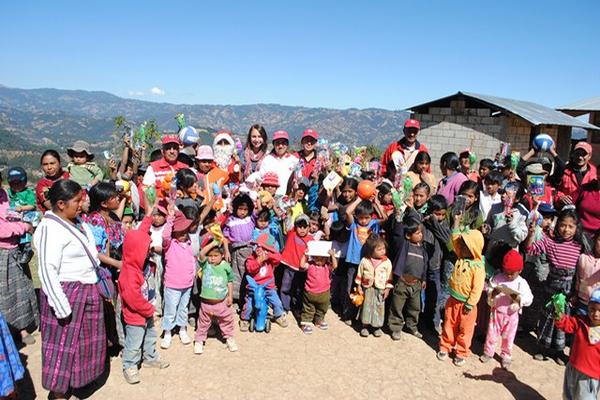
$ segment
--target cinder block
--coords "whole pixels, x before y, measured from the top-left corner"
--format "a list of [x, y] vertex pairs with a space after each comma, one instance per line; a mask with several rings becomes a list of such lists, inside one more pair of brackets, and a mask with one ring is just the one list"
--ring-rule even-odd
[[429, 107], [429, 114], [436, 115], [440, 115], [441, 113], [440, 108], [438, 107]]
[[471, 124], [479, 124], [481, 122], [481, 118], [474, 116], [469, 116], [468, 118], [468, 122]]
[[491, 112], [491, 110], [490, 109], [480, 108], [478, 109], [477, 110], [477, 115], [480, 116], [485, 117], [489, 117]]
[[442, 122], [444, 118], [443, 116], [438, 114], [439, 115], [433, 115], [433, 121], [436, 122]]
[[432, 116], [429, 114], [421, 114], [418, 120], [421, 122], [426, 121], [430, 121], [432, 120]]
[[451, 115], [451, 108], [445, 107], [439, 109], [441, 115]]

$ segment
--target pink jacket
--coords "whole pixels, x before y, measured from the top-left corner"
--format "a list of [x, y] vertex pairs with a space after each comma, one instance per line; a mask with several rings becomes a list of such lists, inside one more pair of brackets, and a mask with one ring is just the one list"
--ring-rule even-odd
[[7, 212], [9, 208], [9, 200], [7, 192], [3, 189], [0, 188], [0, 249], [12, 249], [18, 246], [20, 236], [24, 234], [28, 228], [28, 224], [21, 222], [15, 222], [7, 221], [6, 218]]
[[186, 289], [193, 286], [196, 270], [196, 258], [190, 241], [182, 242], [171, 238], [173, 223], [173, 219], [168, 219], [163, 230], [163, 247], [165, 264], [164, 281], [164, 286], [173, 289]]
[[600, 259], [595, 258], [593, 255], [582, 254], [579, 258], [577, 266], [576, 281], [576, 289], [579, 300], [585, 304], [587, 304], [591, 294], [596, 288], [600, 288]]

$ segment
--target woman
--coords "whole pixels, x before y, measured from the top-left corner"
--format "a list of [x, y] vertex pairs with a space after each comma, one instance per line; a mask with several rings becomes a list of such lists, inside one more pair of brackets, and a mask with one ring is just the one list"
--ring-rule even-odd
[[0, 311], [4, 316], [11, 330], [19, 332], [22, 343], [30, 345], [36, 342], [28, 332], [28, 328], [35, 328], [39, 323], [39, 317], [36, 297], [28, 264], [19, 264], [19, 247], [20, 237], [26, 233], [33, 233], [32, 225], [18, 221], [12, 221], [7, 215], [10, 204], [7, 192], [1, 188], [2, 178], [0, 174]]
[[455, 198], [459, 193], [460, 188], [463, 183], [469, 179], [459, 171], [460, 167], [459, 158], [457, 154], [453, 152], [447, 152], [442, 155], [440, 162], [440, 169], [444, 177], [439, 182], [436, 194], [444, 196], [446, 199], [448, 206], [453, 205]]
[[44, 213], [50, 209], [50, 203], [46, 196], [47, 192], [55, 181], [59, 179], [68, 179], [70, 174], [62, 169], [60, 156], [57, 151], [51, 149], [43, 152], [40, 162], [44, 175], [38, 182], [35, 189], [37, 206], [40, 211]]
[[306, 129], [303, 133], [301, 140], [302, 149], [294, 155], [302, 162], [302, 176], [308, 179], [310, 178], [316, 165], [317, 157], [316, 147], [318, 139], [318, 134], [316, 130], [310, 129]]
[[591, 181], [580, 186], [573, 194], [572, 198], [583, 227], [585, 235], [592, 245], [593, 243], [592, 239], [595, 233], [600, 227], [600, 184], [598, 178]]
[[259, 173], [261, 177], [267, 172], [274, 172], [278, 177], [280, 186], [277, 188], [276, 195], [284, 196], [287, 193], [290, 179], [299, 161], [297, 157], [289, 153], [289, 134], [285, 131], [281, 130], [274, 133], [273, 142], [273, 151], [265, 157], [262, 162], [260, 168]]
[[79, 218], [81, 212], [83, 192], [80, 185], [70, 180], [57, 180], [46, 194], [52, 206], [34, 233], [34, 243], [37, 250], [39, 273], [41, 284], [40, 302], [42, 349], [42, 385], [56, 398], [65, 398], [70, 389], [81, 388], [98, 378], [104, 370], [106, 355], [106, 340], [102, 299], [95, 284], [99, 280], [95, 267], [99, 262], [93, 234], [89, 226]]
[[267, 134], [265, 128], [259, 124], [255, 124], [250, 127], [247, 138], [246, 144], [244, 148], [243, 173], [244, 180], [251, 174], [259, 170], [261, 162], [265, 157], [268, 145], [267, 138]]

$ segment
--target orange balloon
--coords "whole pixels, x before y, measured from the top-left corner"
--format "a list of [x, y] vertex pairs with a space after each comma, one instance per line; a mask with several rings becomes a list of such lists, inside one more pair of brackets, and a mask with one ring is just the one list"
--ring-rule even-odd
[[357, 190], [359, 197], [364, 200], [369, 200], [375, 194], [376, 188], [375, 184], [372, 181], [368, 180], [364, 180], [359, 183]]

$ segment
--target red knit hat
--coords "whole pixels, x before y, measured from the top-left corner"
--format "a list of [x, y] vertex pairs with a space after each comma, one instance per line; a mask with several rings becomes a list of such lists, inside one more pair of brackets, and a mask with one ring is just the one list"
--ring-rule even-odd
[[263, 177], [262, 184], [260, 185], [280, 187], [278, 175], [274, 172], [266, 172]]
[[185, 231], [192, 225], [193, 221], [189, 219], [187, 219], [183, 213], [179, 212], [178, 212], [175, 217], [173, 224], [172, 230], [176, 232], [183, 232]]
[[503, 259], [502, 267], [504, 272], [509, 273], [521, 272], [523, 269], [523, 259], [521, 255], [518, 251], [512, 249], [506, 253]]

